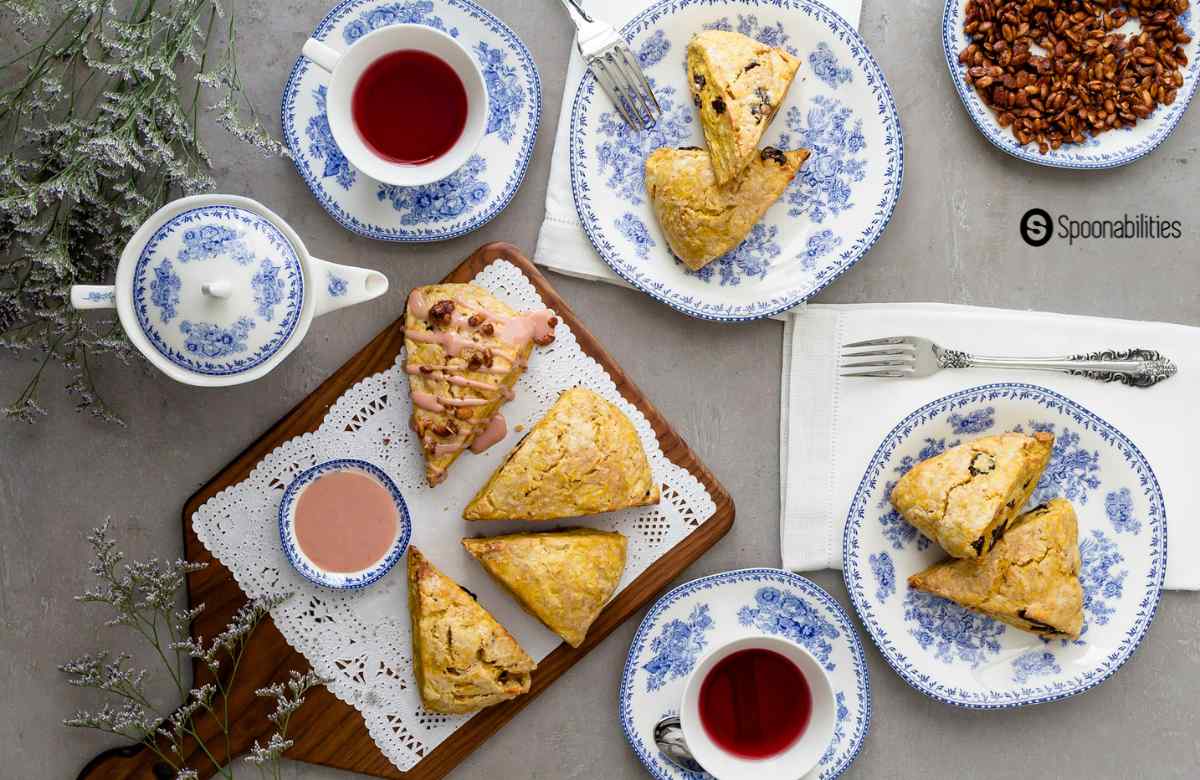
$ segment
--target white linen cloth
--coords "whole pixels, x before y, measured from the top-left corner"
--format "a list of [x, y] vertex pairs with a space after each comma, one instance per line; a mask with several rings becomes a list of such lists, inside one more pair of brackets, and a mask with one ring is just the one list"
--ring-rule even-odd
[[[578, 219], [570, 184], [569, 149], [570, 114], [578, 86], [586, 71], [583, 61], [573, 41], [555, 139], [546, 202], [544, 221], [540, 231], [534, 258], [537, 263], [553, 270], [572, 276], [622, 285], [626, 284], [599, 256], [584, 232]], [[609, 0], [603, 3], [592, 0], [583, 5], [594, 18], [608, 22], [618, 29], [651, 4], [653, 0]], [[841, 15], [857, 28], [861, 12], [861, 0], [822, 0], [823, 4]]]
[[[799, 571], [841, 567], [843, 530], [850, 504], [863, 472], [885, 435], [900, 419], [928, 402], [966, 388], [994, 382], [1027, 382], [1056, 390], [1094, 412], [1126, 434], [1146, 456], [1162, 488], [1168, 522], [1168, 561], [1164, 588], [1200, 590], [1200, 561], [1192, 552], [1200, 547], [1200, 525], [1194, 521], [1200, 505], [1200, 486], [1190, 448], [1200, 437], [1200, 328], [1171, 324], [940, 304], [809, 305], [787, 319], [784, 339], [781, 424], [781, 548], [784, 568]], [[858, 379], [838, 377], [838, 355], [842, 344], [900, 334], [924, 336], [944, 345], [976, 354], [1030, 356], [1140, 347], [1159, 350], [1179, 366], [1179, 374], [1150, 390], [1055, 373], [1034, 371], [944, 370], [924, 379]]]

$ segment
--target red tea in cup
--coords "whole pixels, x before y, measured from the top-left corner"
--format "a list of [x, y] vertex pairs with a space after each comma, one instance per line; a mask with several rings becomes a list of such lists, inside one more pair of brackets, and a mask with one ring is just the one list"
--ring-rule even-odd
[[704, 678], [700, 690], [698, 704], [699, 718], [707, 734], [721, 748], [737, 756], [754, 759], [768, 758], [786, 751], [803, 735], [810, 722], [812, 711], [812, 694], [804, 674], [796, 664], [781, 654], [768, 649], [750, 648], [733, 653], [717, 662]]
[[425, 51], [407, 49], [390, 52], [373, 61], [363, 72], [355, 86], [351, 103], [353, 120], [361, 137], [370, 149], [387, 161], [417, 165], [437, 159], [454, 147], [464, 130], [468, 113], [467, 93], [463, 83], [453, 68], [441, 58]]

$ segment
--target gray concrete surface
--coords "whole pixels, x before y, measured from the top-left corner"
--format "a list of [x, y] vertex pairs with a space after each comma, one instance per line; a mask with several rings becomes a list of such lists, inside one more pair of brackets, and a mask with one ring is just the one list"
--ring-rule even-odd
[[[209, 134], [221, 190], [257, 197], [289, 219], [317, 255], [384, 270], [393, 282], [388, 297], [317, 322], [303, 345], [272, 375], [254, 385], [200, 393], [148, 372], [105, 364], [101, 384], [130, 424], [120, 429], [74, 413], [57, 372], [44, 381], [43, 401], [53, 414], [33, 427], [0, 426], [0, 778], [67, 778], [108, 741], [64, 730], [59, 719], [91, 698], [66, 686], [55, 668], [64, 658], [94, 646], [93, 616], [70, 598], [86, 585], [84, 532], [109, 514], [132, 554], [174, 557], [180, 553], [179, 508], [184, 499], [398, 313], [407, 288], [439, 278], [482, 242], [503, 239], [532, 251], [541, 217], [570, 37], [568, 23], [549, 0], [482, 0], [527, 41], [542, 72], [545, 104], [535, 158], [522, 189], [505, 213], [473, 235], [442, 244], [397, 247], [353, 237], [324, 214], [286, 161], [260, 159], [218, 131]], [[1151, 157], [1122, 170], [1085, 174], [1037, 169], [995, 152], [970, 125], [948, 79], [939, 44], [941, 0], [866, 0], [861, 28], [898, 97], [907, 143], [905, 191], [889, 230], [868, 257], [818, 297], [821, 302], [941, 301], [1200, 323], [1200, 266], [1195, 258], [1200, 222], [1194, 207], [1200, 114], [1194, 107], [1173, 136]], [[1197, 777], [1200, 760], [1200, 595], [1167, 592], [1145, 644], [1115, 678], [1086, 695], [1057, 704], [984, 714], [941, 705], [906, 687], [867, 642], [874, 694], [874, 717], [864, 749], [846, 777]], [[687, 319], [630, 290], [558, 277], [552, 280], [593, 330], [732, 492], [739, 508], [735, 529], [683, 578], [748, 565], [778, 565], [778, 407], [781, 325], [772, 321], [730, 327]], [[614, 711], [619, 673], [640, 615], [620, 629], [455, 771], [456, 778], [639, 778], [645, 774], [624, 741]], [[292, 60], [331, 0], [244, 3], [242, 67], [258, 105], [271, 117]], [[1184, 240], [1028, 247], [1018, 239], [1017, 220], [1031, 206], [1100, 219], [1138, 210], [1184, 221]], [[32, 366], [0, 355], [0, 400], [15, 397]], [[839, 573], [822, 571], [812, 577], [850, 609]], [[345, 774], [291, 763], [286, 777], [331, 780]]]

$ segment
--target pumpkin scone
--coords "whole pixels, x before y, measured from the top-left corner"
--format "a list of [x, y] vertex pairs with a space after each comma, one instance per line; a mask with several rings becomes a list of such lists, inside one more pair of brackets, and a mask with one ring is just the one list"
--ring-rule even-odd
[[451, 464], [486, 429], [502, 404], [513, 397], [513, 387], [525, 369], [534, 344], [552, 343], [557, 319], [549, 310], [520, 313], [475, 284], [440, 284], [416, 288], [408, 296], [405, 320], [405, 363], [413, 405], [412, 427], [419, 438], [425, 456], [427, 481], [433, 486], [443, 481]]
[[770, 146], [759, 151], [738, 178], [724, 186], [718, 186], [708, 152], [694, 148], [659, 148], [649, 155], [645, 164], [645, 181], [650, 202], [672, 252], [690, 269], [698, 270], [740, 244], [771, 206], [784, 192], [809, 155], [807, 150], [781, 151]]
[[488, 538], [463, 539], [462, 544], [492, 576], [508, 589], [525, 609], [575, 648], [581, 645], [589, 628], [617, 587], [625, 567], [627, 539], [619, 533], [587, 529], [573, 529], [564, 531], [513, 534]]
[[1079, 579], [1080, 559], [1077, 518], [1072, 505], [1066, 499], [1055, 499], [1016, 518], [990, 552], [975, 560], [946, 560], [908, 578], [910, 587], [943, 597], [1020, 629], [1049, 638], [1079, 638], [1083, 621], [1083, 592]]
[[499, 467], [463, 511], [466, 520], [552, 520], [659, 503], [660, 493], [636, 429], [621, 411], [589, 389], [577, 387], [566, 390]]
[[959, 445], [917, 464], [898, 481], [889, 498], [902, 517], [954, 557], [971, 559], [984, 556], [1003, 535], [1006, 527], [1028, 501], [1051, 457], [1054, 437], [1048, 432], [1037, 432], [1031, 436], [1021, 433], [1008, 433], [979, 438]]
[[757, 146], [780, 106], [800, 66], [800, 61], [784, 50], [768, 46], [740, 33], [708, 29], [694, 36], [689, 43], [687, 51], [687, 75], [694, 104], [697, 108], [717, 183], [724, 184], [736, 178], [757, 153]]
[[531, 673], [537, 665], [511, 635], [464, 589], [436, 568], [413, 546], [408, 552], [408, 578], [412, 633], [414, 669], [423, 705], [432, 711], [450, 714], [467, 713], [511, 699], [529, 691]]

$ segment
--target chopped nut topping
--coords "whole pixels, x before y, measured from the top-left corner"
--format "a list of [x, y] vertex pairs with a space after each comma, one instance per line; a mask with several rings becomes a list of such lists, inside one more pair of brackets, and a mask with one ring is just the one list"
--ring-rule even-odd
[[449, 323], [455, 307], [454, 302], [448, 299], [444, 299], [434, 304], [429, 311], [429, 316], [432, 321], [444, 325]]
[[483, 334], [489, 336], [494, 335], [495, 329], [492, 323], [484, 323], [480, 329]]
[[468, 325], [472, 327], [477, 327], [483, 322], [484, 318], [479, 314], [474, 314], [469, 317], [468, 321]]

